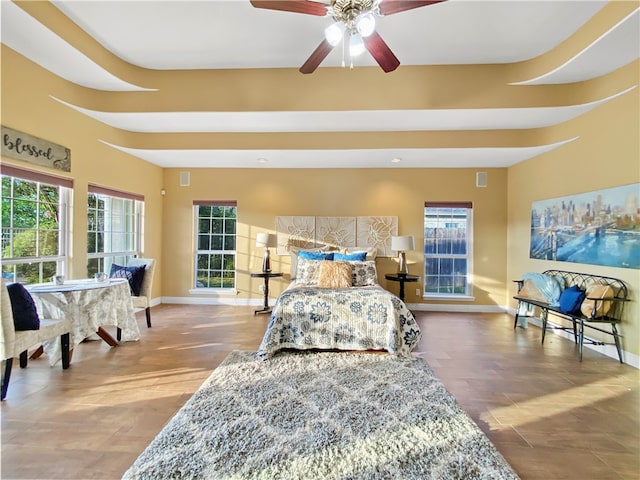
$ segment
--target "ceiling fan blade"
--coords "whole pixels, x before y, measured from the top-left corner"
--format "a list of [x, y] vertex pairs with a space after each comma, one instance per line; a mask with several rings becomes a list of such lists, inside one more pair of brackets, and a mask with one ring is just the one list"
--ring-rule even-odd
[[325, 38], [306, 61], [300, 68], [299, 71], [304, 74], [308, 74], [313, 73], [320, 64], [333, 49], [334, 48]]
[[438, 3], [442, 2], [447, 0], [382, 0], [379, 6], [380, 13], [383, 15], [389, 15], [405, 11]]
[[400, 64], [400, 62], [382, 38], [376, 31], [369, 36], [363, 38], [364, 43], [366, 48], [374, 58], [383, 70], [387, 73], [396, 69]]
[[327, 6], [316, 1], [304, 0], [250, 0], [250, 3], [256, 8], [284, 11], [320, 16], [325, 16], [327, 13]]

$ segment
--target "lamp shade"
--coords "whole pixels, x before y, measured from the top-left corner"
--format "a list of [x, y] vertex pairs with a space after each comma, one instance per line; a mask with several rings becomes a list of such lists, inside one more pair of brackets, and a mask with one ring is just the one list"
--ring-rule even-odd
[[276, 235], [269, 233], [258, 233], [256, 236], [256, 247], [266, 247], [268, 248], [276, 246]]
[[411, 235], [407, 236], [391, 236], [391, 249], [395, 251], [410, 251], [415, 249], [415, 245], [414, 236]]

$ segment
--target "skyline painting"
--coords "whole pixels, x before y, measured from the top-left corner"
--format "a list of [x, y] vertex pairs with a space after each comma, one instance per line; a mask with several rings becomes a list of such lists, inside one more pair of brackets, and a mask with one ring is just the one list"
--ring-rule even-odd
[[530, 258], [551, 260], [626, 268], [640, 269], [640, 183], [562, 197], [532, 202], [531, 225]]

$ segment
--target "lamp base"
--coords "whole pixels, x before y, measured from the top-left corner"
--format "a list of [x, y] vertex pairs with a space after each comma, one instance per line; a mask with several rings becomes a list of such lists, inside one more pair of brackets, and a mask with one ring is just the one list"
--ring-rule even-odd
[[406, 256], [405, 252], [401, 251], [403, 252], [399, 252], [398, 261], [398, 270], [397, 274], [400, 276], [404, 276], [408, 275], [408, 265], [406, 261]]
[[267, 273], [271, 272], [270, 261], [270, 252], [268, 248], [266, 248], [263, 256], [263, 260], [262, 269], [263, 273]]

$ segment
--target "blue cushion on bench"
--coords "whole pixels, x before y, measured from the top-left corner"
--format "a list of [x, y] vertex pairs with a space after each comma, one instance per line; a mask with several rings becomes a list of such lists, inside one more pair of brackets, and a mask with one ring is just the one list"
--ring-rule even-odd
[[557, 307], [559, 304], [559, 298], [565, 285], [561, 285], [557, 277], [550, 275], [531, 272], [527, 272], [520, 277], [525, 281], [529, 280], [530, 284], [531, 282], [544, 298], [544, 302], [548, 303], [551, 307]]
[[562, 313], [571, 314], [578, 313], [585, 297], [585, 292], [578, 287], [574, 285], [563, 290], [560, 296], [559, 301], [559, 308]]

